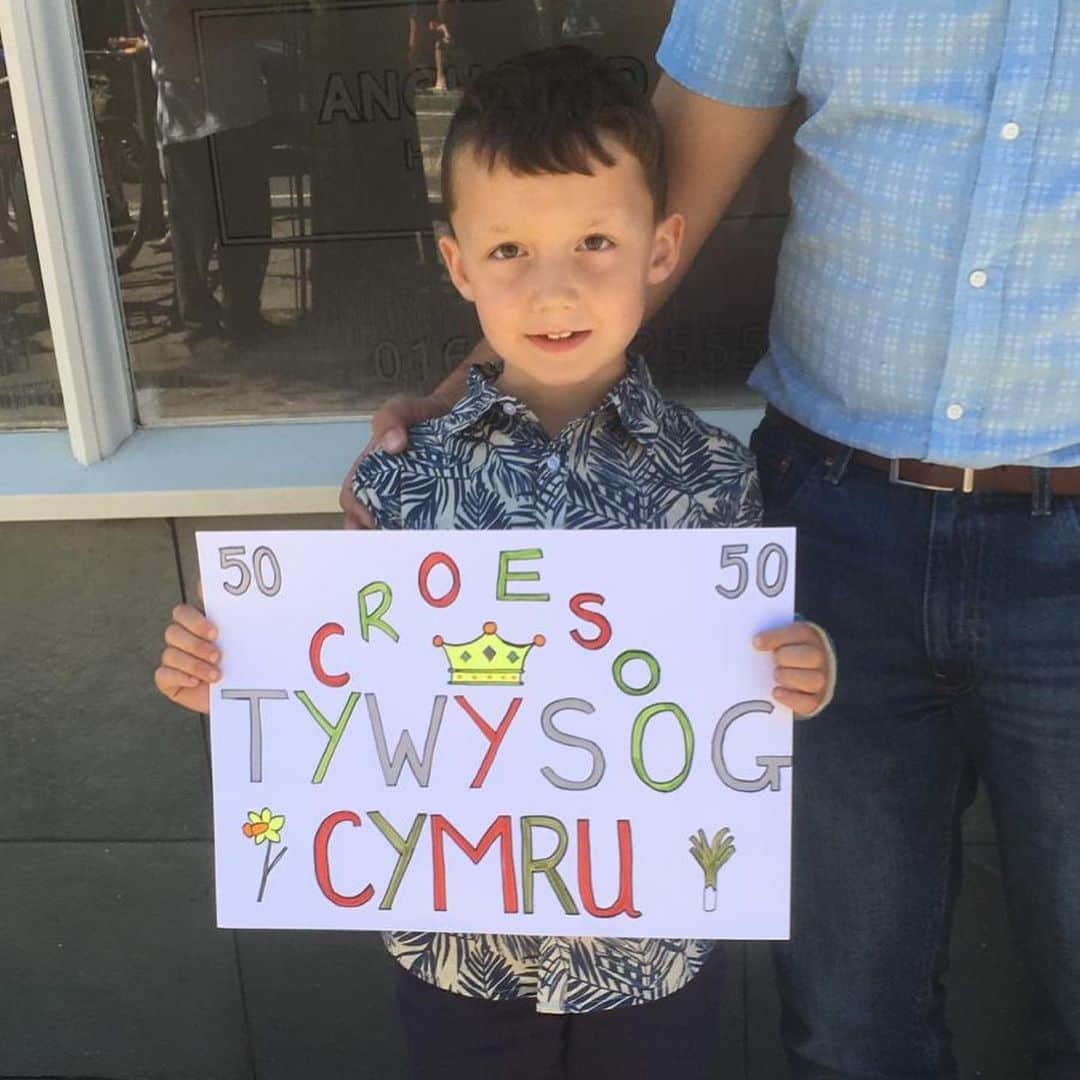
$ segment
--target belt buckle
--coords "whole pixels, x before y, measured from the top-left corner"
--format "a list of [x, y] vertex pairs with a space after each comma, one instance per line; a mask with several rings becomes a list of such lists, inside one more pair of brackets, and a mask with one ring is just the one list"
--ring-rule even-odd
[[[891, 459], [889, 466], [889, 480], [891, 484], [935, 492], [948, 493], [957, 492], [957, 488], [918, 483], [918, 482], [901, 479], [899, 475], [901, 459]], [[962, 468], [962, 483], [959, 490], [966, 495], [974, 492], [974, 468]]]

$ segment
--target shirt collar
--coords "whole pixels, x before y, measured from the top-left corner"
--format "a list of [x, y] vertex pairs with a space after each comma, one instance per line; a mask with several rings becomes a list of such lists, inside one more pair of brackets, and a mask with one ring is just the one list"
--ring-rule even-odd
[[[577, 423], [586, 421], [608, 410], [613, 410], [627, 433], [645, 446], [659, 434], [662, 399], [653, 382], [644, 359], [639, 355], [628, 355], [626, 373], [599, 404]], [[524, 408], [517, 399], [498, 390], [494, 383], [502, 369], [501, 361], [473, 365], [468, 372], [466, 393], [441, 421], [444, 431], [449, 434], [459, 433], [479, 423], [494, 408], [509, 404], [516, 409]]]

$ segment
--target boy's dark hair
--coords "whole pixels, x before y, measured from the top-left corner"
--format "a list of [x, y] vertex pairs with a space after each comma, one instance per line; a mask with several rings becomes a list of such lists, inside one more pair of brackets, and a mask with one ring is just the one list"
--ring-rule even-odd
[[661, 126], [649, 101], [628, 76], [581, 46], [559, 46], [514, 57], [481, 74], [470, 84], [450, 123], [443, 150], [441, 178], [442, 200], [448, 217], [455, 208], [452, 173], [456, 156], [467, 147], [491, 168], [502, 162], [515, 174], [526, 175], [579, 173], [592, 176], [594, 161], [610, 167], [615, 159], [605, 149], [599, 136], [609, 135], [640, 162], [657, 217], [663, 213], [666, 196]]

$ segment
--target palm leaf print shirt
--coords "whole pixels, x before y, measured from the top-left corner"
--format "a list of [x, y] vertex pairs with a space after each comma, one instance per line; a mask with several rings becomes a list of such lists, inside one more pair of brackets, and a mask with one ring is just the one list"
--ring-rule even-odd
[[[528, 407], [497, 389], [498, 365], [475, 366], [470, 372], [467, 393], [450, 413], [411, 429], [409, 451], [399, 456], [375, 452], [359, 463], [352, 490], [385, 529], [654, 528], [753, 526], [760, 523], [761, 502], [751, 454], [732, 437], [703, 423], [691, 410], [660, 397], [642, 360], [632, 357], [626, 374], [599, 406], [550, 439]], [[390, 932], [383, 936], [392, 955], [411, 973], [444, 990], [495, 1001], [531, 997], [541, 1013], [578, 1013], [650, 1002], [680, 989], [696, 974], [713, 946], [711, 941], [468, 934], [437, 932]]]

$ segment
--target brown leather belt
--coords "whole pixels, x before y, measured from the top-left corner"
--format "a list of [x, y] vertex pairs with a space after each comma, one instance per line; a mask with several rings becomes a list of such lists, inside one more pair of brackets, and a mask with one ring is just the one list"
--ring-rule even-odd
[[[913, 459], [889, 459], [861, 450], [854, 450], [850, 460], [888, 474], [891, 483], [934, 491], [967, 493], [986, 492], [1031, 495], [1036, 475], [1042, 471], [1048, 476], [1051, 494], [1059, 495], [1080, 495], [1080, 467], [1051, 468], [1042, 470], [1026, 466], [1002, 466], [980, 469], [973, 469], [929, 463]], [[813, 432], [770, 405], [766, 409], [767, 418], [793, 432], [805, 444], [819, 449], [832, 458], [847, 448], [843, 445]]]

